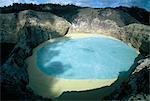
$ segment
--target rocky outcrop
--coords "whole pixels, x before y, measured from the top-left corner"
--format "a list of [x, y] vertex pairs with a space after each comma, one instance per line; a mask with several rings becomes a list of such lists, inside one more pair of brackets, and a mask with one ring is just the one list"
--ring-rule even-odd
[[118, 39], [120, 39], [125, 42], [125, 43], [130, 44], [135, 48], [141, 52], [143, 54], [149, 54], [150, 50], [150, 26], [145, 25], [141, 24], [131, 24], [127, 26], [122, 27], [124, 28], [120, 30], [120, 35], [119, 33], [120, 38]]
[[[44, 37], [56, 37], [65, 35], [70, 25], [67, 21], [62, 18], [50, 13], [44, 12], [40, 12], [29, 10], [25, 10], [27, 11], [22, 11], [18, 13], [12, 13], [4, 14], [0, 14], [0, 29], [1, 43], [17, 43], [22, 35], [23, 33], [23, 36], [26, 30], [26, 26], [27, 27], [33, 28], [31, 30], [32, 33], [38, 34], [32, 37], [40, 36], [44, 33], [45, 36], [46, 34], [48, 35]], [[38, 40], [40, 39], [39, 37]], [[28, 28], [27, 29], [28, 31]]]
[[147, 54], [148, 52], [149, 54], [150, 36], [150, 26], [146, 25], [140, 24], [140, 22], [138, 21], [133, 17], [127, 13], [119, 10], [114, 10], [110, 9], [102, 10], [96, 9], [86, 8], [84, 9], [80, 9], [78, 14], [76, 16], [72, 22], [72, 25], [69, 30], [69, 33], [75, 33], [73, 32], [84, 33], [97, 33], [102, 34], [107, 36], [111, 36], [119, 39], [123, 41], [129, 45], [137, 49], [138, 50], [143, 52]]
[[92, 32], [97, 33], [117, 33], [119, 31], [119, 27], [120, 27], [133, 23], [141, 23], [138, 21], [133, 17], [127, 13], [122, 11], [110, 9], [97, 9], [85, 8], [83, 9], [79, 9], [77, 14], [73, 21], [72, 22], [72, 26], [69, 31], [71, 32], [94, 33]]

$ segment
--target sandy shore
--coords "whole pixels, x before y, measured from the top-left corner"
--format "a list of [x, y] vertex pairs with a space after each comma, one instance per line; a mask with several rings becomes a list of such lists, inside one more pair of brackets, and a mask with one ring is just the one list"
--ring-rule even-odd
[[[36, 54], [39, 49], [44, 45], [52, 42], [57, 40], [64, 39], [69, 39], [67, 38], [73, 39], [77, 38], [94, 37], [99, 36], [106, 37], [108, 36], [106, 36], [97, 34], [67, 34], [65, 37], [53, 39], [47, 41], [41, 44], [33, 50], [33, 55], [30, 57], [26, 59], [26, 63], [28, 64], [28, 68], [27, 69], [29, 76], [29, 87], [31, 87], [35, 93], [44, 97], [53, 98], [60, 96], [63, 92], [74, 91], [82, 91], [94, 89], [102, 87], [111, 85], [117, 78], [116, 79], [102, 80], [77, 80], [58, 78], [46, 75], [46, 74], [41, 71], [40, 70], [37, 66], [36, 63]], [[107, 38], [111, 38], [114, 39], [116, 38], [110, 37]], [[116, 40], [118, 40], [117, 38]]]

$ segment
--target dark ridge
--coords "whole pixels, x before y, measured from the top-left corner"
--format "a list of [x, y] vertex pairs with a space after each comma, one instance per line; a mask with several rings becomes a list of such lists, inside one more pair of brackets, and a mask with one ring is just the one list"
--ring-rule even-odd
[[[28, 89], [23, 86], [22, 87], [21, 89], [17, 86], [19, 85], [11, 85], [12, 82], [8, 82], [11, 84], [9, 86], [3, 82], [2, 82], [0, 86], [1, 88], [1, 92], [4, 92], [2, 93], [1, 94], [0, 101], [53, 101], [49, 98], [45, 98], [41, 96], [35, 95], [33, 91], [30, 89]], [[23, 90], [22, 92], [21, 90], [22, 88]], [[8, 86], [3, 86], [6, 85]]]
[[116, 7], [116, 9], [121, 10], [128, 13], [129, 14], [137, 20], [143, 24], [148, 25], [150, 25], [150, 12], [149, 12], [142, 8], [134, 7], [129, 8], [120, 6], [121, 7]]
[[[38, 4], [40, 5], [34, 4], [27, 4], [15, 3], [11, 6], [12, 5], [5, 7], [7, 6], [1, 7], [0, 8], [0, 13], [10, 13], [19, 12], [25, 10], [32, 10], [44, 12], [50, 12], [66, 19], [70, 22], [74, 19], [75, 15], [78, 13], [78, 9], [87, 8], [89, 7], [81, 7], [77, 6], [70, 4], [72, 5], [67, 5], [53, 4], [47, 3], [49, 4]], [[105, 8], [92, 8], [94, 9], [103, 10], [110, 9], [115, 10], [122, 11], [127, 13], [133, 17], [141, 23], [146, 25], [150, 25], [149, 16], [150, 18], [150, 12], [149, 12], [146, 10], [142, 8], [134, 7], [128, 8], [130, 7], [124, 7], [120, 6], [120, 7], [113, 8], [109, 7]]]
[[0, 13], [4, 14], [7, 13], [17, 13], [24, 10], [31, 10], [43, 12], [50, 12], [58, 16], [62, 17], [66, 19], [70, 22], [73, 20], [75, 14], [76, 15], [77, 13], [79, 8], [82, 8], [78, 6], [77, 6], [70, 4], [72, 5], [67, 4], [69, 5], [52, 4], [38, 4], [40, 5], [32, 4], [33, 3], [29, 4], [13, 3], [13, 5], [12, 6], [8, 6], [0, 7]]
[[8, 59], [9, 55], [13, 49], [15, 45], [14, 43], [0, 43], [0, 66], [5, 63], [6, 60]]
[[82, 8], [78, 6], [76, 6], [71, 4], [70, 6], [69, 4], [67, 5], [53, 4], [47, 3], [49, 4], [38, 4], [40, 5], [30, 3], [30, 4], [15, 3], [13, 3], [13, 5], [8, 6], [0, 7], [0, 13], [12, 13], [21, 11], [26, 10], [32, 10], [46, 12], [51, 12], [53, 10], [58, 10], [56, 9], [60, 10], [58, 9], [69, 8]]

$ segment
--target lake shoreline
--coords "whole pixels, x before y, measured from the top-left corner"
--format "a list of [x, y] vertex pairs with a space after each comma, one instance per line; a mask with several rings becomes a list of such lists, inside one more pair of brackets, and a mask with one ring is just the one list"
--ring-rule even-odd
[[[78, 80], [66, 79], [55, 77], [50, 76], [45, 74], [45, 73], [40, 71], [40, 70], [36, 64], [35, 57], [36, 59], [36, 51], [42, 47], [44, 45], [53, 42], [57, 40], [70, 38], [72, 39], [81, 38], [90, 37], [94, 37], [98, 36], [107, 37], [107, 36], [96, 34], [68, 34], [63, 38], [58, 38], [49, 40], [41, 44], [34, 49], [33, 52], [32, 56], [27, 58], [26, 61], [26, 62], [28, 65], [27, 72], [28, 70], [29, 78], [29, 87], [31, 87], [36, 94], [41, 95], [44, 97], [53, 98], [60, 96], [63, 92], [78, 91], [83, 91], [95, 89], [100, 88], [106, 86], [110, 86], [113, 82], [117, 80], [117, 78], [115, 79], [97, 80], [99, 79], [93, 80]], [[116, 38], [108, 37], [114, 39]], [[47, 83], [42, 83], [45, 82]], [[117, 38], [116, 40], [118, 40]]]

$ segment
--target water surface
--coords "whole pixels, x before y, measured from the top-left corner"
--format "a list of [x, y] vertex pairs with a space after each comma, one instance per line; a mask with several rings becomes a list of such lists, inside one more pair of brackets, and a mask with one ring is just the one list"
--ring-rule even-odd
[[53, 42], [45, 45], [37, 51], [36, 63], [41, 71], [50, 76], [52, 76], [65, 79], [89, 79], [87, 80], [96, 79], [113, 79], [118, 77], [119, 73], [123, 71], [127, 71], [133, 63], [135, 58], [138, 55], [135, 50], [124, 43], [118, 40], [111, 39], [98, 36], [98, 37], [81, 38], [77, 39], [63, 40]]

